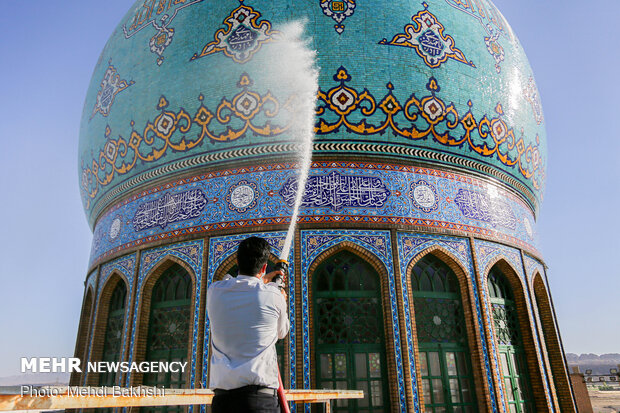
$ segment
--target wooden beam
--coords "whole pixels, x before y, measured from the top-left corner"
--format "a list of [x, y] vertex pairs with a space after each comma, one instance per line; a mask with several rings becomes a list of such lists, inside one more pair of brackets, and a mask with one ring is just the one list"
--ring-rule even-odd
[[[31, 393], [19, 394], [0, 394], [0, 411], [29, 410], [78, 409], [114, 407], [147, 406], [186, 405], [206, 405], [211, 404], [214, 394], [212, 390], [206, 389], [156, 389], [152, 387], [135, 387], [131, 388], [111, 387], [68, 387], [36, 387]], [[363, 391], [359, 390], [285, 390], [288, 402], [305, 403], [325, 403], [335, 399], [359, 399], [364, 397]]]

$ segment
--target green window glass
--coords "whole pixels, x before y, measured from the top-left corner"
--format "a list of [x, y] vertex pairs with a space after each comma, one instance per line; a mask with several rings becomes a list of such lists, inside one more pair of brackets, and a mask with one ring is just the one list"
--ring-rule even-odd
[[425, 403], [425, 411], [432, 413], [457, 412], [473, 412], [477, 410], [476, 398], [462, 303], [457, 278], [453, 271], [443, 262], [434, 256], [429, 254], [422, 258], [414, 267], [412, 273], [412, 288], [418, 343], [420, 367], [420, 376]]
[[[147, 342], [146, 361], [183, 362], [188, 361], [188, 344], [191, 315], [190, 307], [192, 294], [192, 283], [191, 278], [187, 271], [178, 264], [174, 264], [164, 272], [154, 286], [152, 295], [148, 335]], [[144, 385], [171, 388], [186, 388], [186, 381], [185, 374], [181, 372], [161, 372], [145, 374]], [[169, 406], [167, 407], [153, 407], [143, 408], [142, 412], [183, 412], [183, 406]]]
[[525, 358], [514, 296], [507, 279], [498, 267], [494, 266], [489, 273], [488, 286], [495, 330], [500, 358], [500, 365], [510, 413], [533, 412], [531, 390]]
[[[125, 309], [126, 305], [126, 294], [127, 290], [124, 282], [119, 280], [112, 293], [109, 303], [102, 358], [102, 361], [112, 362], [116, 362], [120, 361]], [[112, 386], [117, 385], [120, 373], [108, 372], [106, 373], [100, 373], [99, 382], [100, 386]]]
[[314, 312], [317, 388], [356, 389], [363, 390], [366, 398], [358, 400], [337, 400], [333, 407], [333, 412], [389, 412], [389, 397], [387, 383], [384, 332], [379, 276], [369, 264], [356, 255], [347, 251], [343, 251], [331, 257], [319, 266], [313, 276], [314, 280], [313, 284], [315, 301]]

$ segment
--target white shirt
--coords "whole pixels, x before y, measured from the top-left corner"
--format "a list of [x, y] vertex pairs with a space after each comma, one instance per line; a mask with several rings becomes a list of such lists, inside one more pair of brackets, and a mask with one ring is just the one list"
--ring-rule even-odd
[[279, 388], [277, 358], [275, 347], [276, 340], [286, 337], [290, 328], [284, 297], [274, 283], [265, 284], [262, 280], [255, 277], [240, 275], [235, 278], [228, 275], [223, 280], [213, 283], [209, 288], [207, 294], [207, 312], [210, 322], [212, 338], [212, 350], [210, 366], [210, 388], [227, 390], [250, 385], [258, 385], [274, 388]]

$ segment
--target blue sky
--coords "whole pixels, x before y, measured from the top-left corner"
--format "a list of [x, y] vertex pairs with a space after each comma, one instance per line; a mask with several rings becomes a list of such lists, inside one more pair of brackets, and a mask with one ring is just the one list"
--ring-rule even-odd
[[[0, 43], [0, 174], [2, 230], [0, 234], [0, 316], [2, 320], [2, 345], [0, 353], [0, 377], [19, 373], [19, 356], [69, 356], [73, 354], [91, 238], [79, 198], [77, 168], [77, 142], [82, 106], [93, 68], [106, 40], [133, 2], [128, 0], [84, 1], [34, 1], [1, 2], [0, 25], [4, 31]], [[534, 71], [544, 107], [549, 149], [546, 195], [538, 221], [542, 252], [548, 266], [553, 297], [566, 352], [620, 352], [620, 324], [617, 311], [620, 300], [620, 270], [613, 260], [620, 255], [620, 220], [618, 216], [620, 196], [620, 134], [617, 122], [620, 117], [620, 82], [617, 75], [620, 65], [618, 46], [620, 39], [620, 2], [614, 0], [573, 1], [495, 0], [520, 39]]]

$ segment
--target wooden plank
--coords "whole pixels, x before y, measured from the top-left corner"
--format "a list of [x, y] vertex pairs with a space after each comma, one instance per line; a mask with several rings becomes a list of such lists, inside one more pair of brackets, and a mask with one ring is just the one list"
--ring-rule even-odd
[[[156, 395], [154, 388], [143, 387], [125, 388], [83, 387], [45, 387], [36, 389], [36, 394], [0, 394], [0, 411], [27, 410], [79, 409], [88, 408], [147, 406], [182, 405], [193, 405], [210, 404], [214, 395], [212, 390], [206, 389], [156, 389], [160, 392]], [[359, 390], [285, 390], [287, 401], [302, 403], [324, 403], [334, 399], [349, 399], [364, 398], [363, 391]]]

